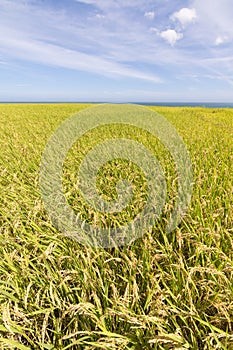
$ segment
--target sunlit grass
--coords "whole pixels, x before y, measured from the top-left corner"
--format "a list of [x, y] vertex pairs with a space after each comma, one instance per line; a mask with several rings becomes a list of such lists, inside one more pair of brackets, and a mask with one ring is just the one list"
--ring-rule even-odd
[[171, 210], [177, 186], [172, 158], [161, 144], [148, 135], [129, 128], [101, 128], [88, 134], [75, 144], [70, 151], [64, 166], [64, 187], [69, 203], [88, 220], [105, 226], [120, 225], [137, 214], [145, 202], [147, 187], [140, 169], [123, 161], [117, 160], [100, 169], [98, 183], [100, 193], [107, 199], [114, 199], [116, 182], [119, 177], [127, 178], [135, 184], [134, 200], [121, 214], [110, 217], [98, 215], [83, 202], [76, 186], [78, 166], [86, 152], [100, 140], [124, 136], [141, 142], [152, 150], [159, 160], [166, 175], [168, 190], [167, 202], [162, 218], [153, 230], [128, 246], [111, 249], [100, 249], [88, 248], [66, 238], [54, 228], [43, 207], [38, 186], [40, 159], [48, 138], [61, 122], [88, 105], [0, 105], [0, 171], [1, 175], [0, 184], [1, 201], [0, 214], [1, 233], [0, 255], [1, 259], [0, 272], [0, 348], [5, 349], [78, 349], [233, 349], [233, 238], [233, 180], [233, 110], [225, 109], [181, 108], [151, 107], [170, 121], [181, 135], [189, 150], [193, 166], [195, 184], [190, 208], [185, 218], [176, 230], [167, 235], [164, 230], [168, 214]]

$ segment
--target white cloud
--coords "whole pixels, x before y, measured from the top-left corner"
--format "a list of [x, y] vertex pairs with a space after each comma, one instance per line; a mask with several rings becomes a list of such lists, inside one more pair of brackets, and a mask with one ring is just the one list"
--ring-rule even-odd
[[177, 41], [183, 38], [183, 34], [181, 33], [179, 33], [172, 29], [169, 29], [160, 33], [161, 38], [162, 38], [166, 41], [172, 46], [174, 46]]
[[225, 36], [218, 35], [215, 41], [215, 45], [217, 46], [222, 44], [226, 42], [226, 41], [229, 39]]
[[151, 20], [155, 18], [155, 12], [153, 11], [148, 11], [150, 12], [145, 12], [144, 15], [145, 17]]
[[[182, 42], [182, 47], [173, 48], [177, 41], [182, 39], [181, 21], [175, 18], [176, 22], [173, 28], [166, 30], [168, 15], [174, 12], [174, 3], [172, 9], [168, 6], [169, 0], [162, 2], [156, 13], [156, 28], [148, 28], [153, 26], [153, 21], [140, 21], [140, 17], [155, 5], [155, 0], [134, 0], [83, 0], [84, 3], [93, 5], [93, 8], [89, 6], [82, 6], [83, 12], [79, 11], [79, 5], [74, 2], [74, 10], [63, 10], [46, 2], [31, 0], [0, 0], [0, 62], [1, 67], [3, 67], [2, 61], [10, 62], [19, 59], [49, 66], [59, 67], [98, 74], [102, 76], [121, 78], [137, 78], [153, 82], [162, 82], [158, 77], [164, 73], [159, 69], [165, 65], [170, 74], [164, 75], [164, 83], [159, 85], [160, 90], [175, 77], [185, 71], [194, 75], [198, 72], [199, 76], [214, 69], [226, 77], [232, 74], [232, 61], [228, 57], [233, 56], [232, 45], [223, 45], [220, 50], [212, 45], [217, 37], [227, 35], [229, 44], [233, 37], [232, 25], [233, 11], [232, 0], [190, 0], [190, 9], [195, 8], [198, 15], [198, 26], [189, 26]], [[101, 21], [101, 14], [106, 15], [105, 19]], [[164, 45], [164, 40], [170, 45]], [[220, 46], [220, 38], [217, 42]]]
[[182, 8], [180, 11], [173, 13], [174, 14], [170, 17], [173, 21], [178, 20], [181, 24], [184, 27], [189, 24], [195, 22], [195, 21], [197, 18], [197, 13], [195, 8], [189, 9], [191, 8]]
[[99, 19], [104, 19], [106, 16], [102, 14], [98, 14], [100, 13], [96, 14], [96, 16], [95, 17]]

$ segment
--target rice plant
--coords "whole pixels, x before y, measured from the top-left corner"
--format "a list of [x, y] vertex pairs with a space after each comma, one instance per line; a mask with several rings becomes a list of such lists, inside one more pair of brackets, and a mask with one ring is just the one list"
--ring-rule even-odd
[[1, 195], [0, 218], [0, 255], [1, 259], [0, 272], [0, 349], [68, 349], [132, 349], [136, 350], [151, 349], [233, 349], [233, 201], [233, 109], [215, 109], [175, 107], [149, 107], [162, 115], [175, 127], [187, 146], [193, 164], [194, 180], [193, 194], [190, 207], [181, 224], [171, 234], [166, 234], [164, 229], [177, 192], [177, 182], [173, 159], [158, 141], [146, 133], [135, 128], [114, 126], [96, 129], [85, 135], [73, 145], [64, 164], [63, 175], [64, 190], [67, 200], [76, 213], [80, 213], [87, 221], [104, 227], [120, 225], [138, 214], [146, 201], [147, 185], [143, 173], [135, 165], [119, 159], [107, 164], [99, 170], [97, 187], [106, 200], [116, 199], [116, 184], [119, 178], [126, 178], [133, 183], [135, 188], [133, 201], [122, 213], [109, 215], [97, 213], [87, 206], [79, 192], [77, 181], [77, 170], [84, 155], [100, 140], [121, 137], [134, 139], [148, 147], [158, 158], [166, 176], [168, 193], [163, 215], [152, 230], [130, 244], [125, 246], [105, 249], [88, 247], [66, 237], [56, 229], [46, 212], [42, 201], [38, 184], [41, 155], [50, 136], [63, 120], [89, 106], [78, 104], [31, 105], [2, 104], [0, 108], [0, 141], [1, 145], [0, 160], [0, 191]]

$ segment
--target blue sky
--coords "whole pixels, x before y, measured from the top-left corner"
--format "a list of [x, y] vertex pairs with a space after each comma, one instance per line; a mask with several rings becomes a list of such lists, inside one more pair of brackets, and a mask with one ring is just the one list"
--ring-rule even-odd
[[0, 101], [57, 101], [158, 102], [172, 101], [189, 102], [233, 102], [233, 0], [81, 0], [0, 0]]

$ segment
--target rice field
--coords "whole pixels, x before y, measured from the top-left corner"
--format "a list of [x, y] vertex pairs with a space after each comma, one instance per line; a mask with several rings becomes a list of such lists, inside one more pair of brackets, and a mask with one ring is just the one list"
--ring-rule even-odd
[[146, 201], [148, 188], [143, 172], [134, 164], [118, 158], [100, 169], [97, 185], [102, 196], [107, 200], [116, 200], [116, 184], [119, 178], [125, 178], [135, 186], [133, 201], [123, 212], [110, 214], [97, 213], [84, 202], [77, 184], [77, 171], [85, 154], [100, 141], [115, 138], [129, 138], [145, 145], [158, 159], [166, 175], [167, 189], [166, 203], [162, 215], [152, 230], [130, 244], [113, 248], [89, 247], [67, 237], [54, 226], [44, 207], [39, 187], [39, 175], [41, 158], [48, 139], [59, 125], [70, 116], [90, 106], [85, 104], [1, 104], [0, 109], [0, 201], [0, 259], [0, 349], [45, 349], [49, 350], [109, 349], [181, 349], [203, 350], [212, 349], [233, 349], [233, 127], [233, 110], [177, 107], [148, 107], [162, 115], [174, 126], [186, 145], [192, 162], [194, 182], [192, 199], [187, 214], [175, 230], [167, 234], [165, 229], [177, 192], [177, 180], [173, 159], [161, 143], [146, 132], [127, 126], [113, 125], [90, 131], [74, 144], [68, 155], [63, 168], [63, 185], [67, 200], [76, 213], [81, 213], [87, 222], [106, 227], [117, 227], [130, 220], [141, 211]]

